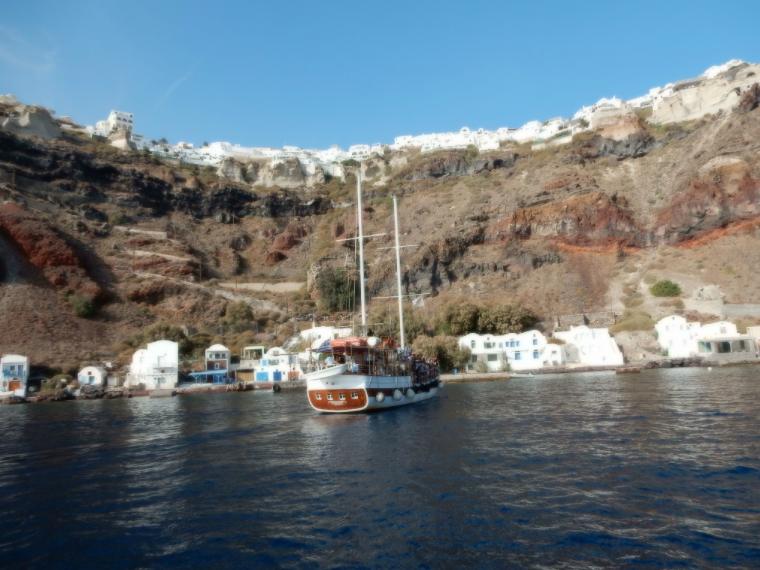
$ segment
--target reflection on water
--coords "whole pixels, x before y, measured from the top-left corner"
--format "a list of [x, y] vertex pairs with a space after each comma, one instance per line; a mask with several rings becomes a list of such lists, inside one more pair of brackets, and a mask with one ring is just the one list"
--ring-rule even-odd
[[310, 409], [303, 393], [242, 393], [2, 407], [0, 418], [0, 566], [4, 568], [402, 568], [605, 567], [671, 565], [702, 567], [760, 565], [760, 368], [738, 367], [724, 370], [680, 369], [631, 375], [579, 374], [445, 387], [441, 397], [409, 407], [365, 415], [319, 415]]

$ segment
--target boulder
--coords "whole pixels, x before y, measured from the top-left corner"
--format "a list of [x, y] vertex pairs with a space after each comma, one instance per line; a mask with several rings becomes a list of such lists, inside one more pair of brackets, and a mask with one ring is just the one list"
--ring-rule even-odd
[[274, 251], [266, 254], [265, 258], [265, 262], [271, 264], [276, 264], [288, 258], [280, 251]]
[[231, 157], [226, 157], [220, 163], [217, 170], [217, 176], [234, 181], [234, 182], [245, 183], [246, 181], [244, 174], [242, 165], [233, 158]]
[[53, 120], [48, 110], [40, 106], [30, 106], [19, 104], [12, 108], [8, 117], [0, 117], [0, 128], [16, 134], [25, 135], [33, 135], [48, 139], [61, 137], [62, 133], [60, 128]]
[[305, 186], [306, 181], [298, 158], [288, 158], [275, 164], [260, 169], [257, 183], [268, 187], [277, 185], [282, 188], [293, 188]]
[[281, 234], [275, 238], [273, 245], [274, 249], [284, 250], [288, 250], [293, 248], [296, 244], [296, 239], [292, 235], [288, 234]]
[[638, 116], [634, 113], [632, 108], [624, 102], [621, 107], [612, 109], [604, 108], [595, 111], [591, 117], [590, 124], [591, 129], [603, 137], [619, 141], [627, 139], [629, 135], [642, 132], [644, 128]]
[[131, 134], [129, 131], [117, 130], [108, 135], [109, 144], [112, 146], [121, 150], [136, 150], [136, 145], [131, 142]]
[[732, 71], [719, 74], [713, 78], [690, 82], [679, 82], [674, 85], [672, 95], [655, 102], [651, 122], [662, 124], [700, 119], [709, 114], [713, 115], [721, 111], [728, 111], [735, 107], [741, 106], [740, 99], [742, 94], [750, 90], [752, 85], [757, 82], [757, 76], [760, 72], [760, 65], [754, 65], [738, 67]]
[[306, 177], [306, 186], [310, 188], [315, 186], [324, 184], [326, 180], [324, 170], [322, 167], [317, 167], [314, 173]]
[[739, 114], [745, 114], [754, 110], [760, 105], [760, 84], [754, 83], [747, 91], [743, 93], [740, 99], [739, 104], [735, 111]]

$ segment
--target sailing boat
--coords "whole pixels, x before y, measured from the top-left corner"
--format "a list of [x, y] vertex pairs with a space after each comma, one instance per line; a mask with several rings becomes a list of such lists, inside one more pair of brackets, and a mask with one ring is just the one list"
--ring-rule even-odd
[[395, 243], [400, 333], [400, 345], [391, 337], [367, 336], [364, 267], [361, 176], [357, 174], [357, 214], [360, 284], [362, 336], [326, 341], [317, 351], [330, 354], [323, 368], [318, 368], [305, 374], [309, 403], [316, 411], [332, 413], [349, 413], [392, 408], [419, 402], [434, 397], [442, 386], [437, 364], [416, 360], [405, 345], [404, 333], [398, 221], [397, 198], [393, 198], [395, 230]]

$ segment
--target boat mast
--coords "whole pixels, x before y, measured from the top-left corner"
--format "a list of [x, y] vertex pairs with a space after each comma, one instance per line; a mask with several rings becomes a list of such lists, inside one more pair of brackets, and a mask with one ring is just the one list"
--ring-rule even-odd
[[395, 245], [397, 277], [397, 285], [398, 303], [399, 315], [400, 337], [400, 345], [402, 349], [405, 348], [405, 336], [404, 331], [403, 308], [402, 286], [401, 277], [400, 251], [399, 238], [399, 230], [397, 204], [397, 196], [394, 195], [393, 200], [395, 232]]
[[362, 201], [361, 178], [360, 166], [357, 170], [357, 207], [358, 229], [359, 255], [360, 277], [361, 310], [362, 336], [367, 336], [366, 320], [365, 287], [364, 264], [363, 234], [362, 215]]

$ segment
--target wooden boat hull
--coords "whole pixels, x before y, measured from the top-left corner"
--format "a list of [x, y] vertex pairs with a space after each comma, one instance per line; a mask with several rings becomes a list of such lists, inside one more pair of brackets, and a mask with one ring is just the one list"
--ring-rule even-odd
[[352, 413], [393, 408], [420, 402], [436, 396], [442, 385], [437, 379], [425, 385], [413, 385], [410, 376], [390, 377], [371, 376], [358, 374], [337, 374], [315, 378], [310, 374], [306, 374], [307, 392], [310, 405], [317, 411], [329, 413]]

